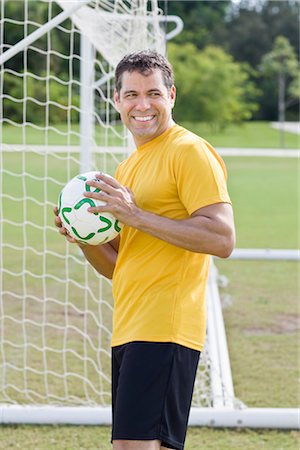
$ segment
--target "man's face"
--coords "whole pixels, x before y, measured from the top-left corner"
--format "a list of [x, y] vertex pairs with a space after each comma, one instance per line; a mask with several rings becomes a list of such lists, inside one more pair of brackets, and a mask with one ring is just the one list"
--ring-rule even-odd
[[173, 125], [172, 114], [172, 109], [174, 105], [176, 93], [176, 89], [173, 85], [169, 91], [164, 84], [162, 74], [160, 70], [156, 69], [146, 75], [144, 75], [136, 71], [131, 72], [125, 71], [122, 76], [122, 86], [119, 94], [115, 91], [114, 98], [117, 109], [121, 115], [121, 119], [125, 126], [129, 129], [133, 136], [137, 146], [142, 145], [160, 135]]

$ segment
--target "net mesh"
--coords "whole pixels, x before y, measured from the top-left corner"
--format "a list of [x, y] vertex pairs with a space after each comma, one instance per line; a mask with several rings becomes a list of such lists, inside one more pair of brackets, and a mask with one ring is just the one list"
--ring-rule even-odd
[[[2, 66], [0, 76], [0, 197], [0, 291], [0, 403], [11, 404], [105, 405], [111, 404], [110, 385], [110, 347], [112, 312], [113, 307], [110, 281], [100, 276], [83, 258], [76, 247], [68, 244], [59, 236], [53, 224], [53, 207], [57, 202], [58, 194], [67, 181], [80, 171], [80, 143], [85, 137], [79, 123], [82, 116], [80, 97], [82, 85], [80, 77], [80, 36], [84, 27], [84, 16], [92, 24], [87, 36], [95, 44], [95, 29], [104, 24], [100, 34], [106, 34], [106, 40], [94, 50], [93, 63], [95, 82], [93, 89], [93, 104], [92, 119], [94, 134], [89, 136], [92, 154], [90, 170], [102, 170], [113, 175], [116, 165], [128, 154], [127, 135], [113, 106], [113, 87], [110, 74], [117, 59], [126, 51], [136, 49], [138, 30], [143, 29], [140, 45], [161, 41], [161, 32], [149, 20], [158, 14], [155, 2], [139, 1], [97, 1], [84, 7], [82, 16], [78, 12], [25, 48]], [[5, 51], [55, 17], [68, 2], [7, 0], [1, 2], [1, 52]], [[193, 402], [193, 406], [212, 406], [212, 395], [210, 381], [211, 363], [207, 347], [203, 354], [198, 371]], [[128, 16], [135, 17], [128, 22]]]
[[[163, 54], [165, 50], [165, 41], [163, 33], [160, 28], [158, 18], [162, 11], [156, 7], [156, 2], [152, 2], [152, 6], [151, 11], [147, 9], [147, 2], [136, 0], [126, 2], [119, 0], [113, 2], [105, 1], [95, 1], [91, 2], [87, 5], [82, 6], [78, 12], [73, 14], [72, 19], [76, 26], [85, 33], [97, 49], [112, 66], [115, 66], [123, 55], [129, 51], [134, 51], [145, 48], [154, 48]], [[58, 1], [62, 8], [67, 9], [76, 2], [72, 2]]]

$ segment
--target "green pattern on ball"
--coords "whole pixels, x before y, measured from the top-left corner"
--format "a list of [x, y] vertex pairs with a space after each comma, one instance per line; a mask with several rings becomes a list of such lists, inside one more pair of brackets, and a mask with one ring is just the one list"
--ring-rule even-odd
[[[97, 207], [93, 199], [87, 198], [83, 198], [78, 201], [73, 207], [62, 207], [62, 193], [61, 191], [58, 201], [58, 211], [62, 216], [66, 224], [70, 225], [72, 231], [76, 237], [77, 240], [83, 243], [88, 243], [87, 241], [91, 240], [95, 236], [97, 232], [92, 232], [84, 236], [80, 235], [76, 228], [71, 225], [70, 221], [67, 217], [74, 207], [74, 210], [79, 210], [83, 205], [87, 204], [91, 207]], [[121, 230], [118, 220], [112, 221], [106, 217], [96, 212], [95, 211], [94, 215], [99, 215], [99, 219], [104, 225], [103, 227], [98, 229], [97, 233], [102, 233], [107, 231], [113, 227], [115, 231], [119, 233]], [[102, 190], [98, 188], [91, 190], [91, 187], [85, 183], [85, 188], [87, 192], [99, 192]], [[110, 240], [110, 236], [106, 236], [99, 244], [102, 244]], [[76, 178], [86, 182], [87, 178], [83, 176], [77, 176]]]
[[100, 215], [99, 217], [100, 221], [101, 221], [107, 224], [107, 226], [103, 228], [98, 229], [98, 233], [100, 233], [106, 231], [110, 229], [112, 225], [112, 222], [108, 219], [105, 217]]
[[78, 210], [83, 204], [88, 203], [91, 207], [95, 207], [96, 206], [93, 200], [88, 198], [84, 198], [80, 200], [74, 207], [75, 210]]
[[95, 236], [95, 233], [91, 233], [86, 236], [81, 236], [74, 227], [71, 227], [71, 228], [73, 232], [79, 240], [83, 240], [85, 241], [90, 239]]
[[95, 188], [92, 192], [91, 189], [91, 185], [90, 187], [88, 184], [85, 184], [85, 188], [87, 192], [91, 192], [97, 193], [101, 191], [99, 188]]
[[116, 220], [114, 224], [114, 227], [115, 231], [120, 232], [121, 230], [121, 228], [117, 225], [119, 224], [119, 220]]
[[58, 214], [60, 214], [61, 208], [61, 203], [62, 195], [62, 191], [59, 196], [58, 207]]
[[66, 213], [70, 213], [72, 210], [73, 209], [69, 207], [66, 207], [62, 208], [62, 212], [61, 210], [62, 216], [63, 218], [68, 225], [70, 225], [70, 222], [66, 216]]

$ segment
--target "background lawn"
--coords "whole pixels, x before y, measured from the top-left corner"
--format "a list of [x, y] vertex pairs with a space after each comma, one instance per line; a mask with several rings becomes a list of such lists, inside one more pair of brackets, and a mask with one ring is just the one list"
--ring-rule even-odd
[[298, 248], [297, 223], [299, 199], [297, 187], [299, 174], [298, 170], [297, 159], [253, 157], [226, 157], [225, 160], [228, 172], [228, 187], [234, 207], [237, 236], [236, 248]]
[[[241, 125], [230, 125], [224, 130], [215, 129], [211, 125], [204, 123], [198, 123], [182, 122], [183, 126], [201, 136], [216, 147], [251, 148], [280, 148], [279, 130], [271, 128], [270, 122], [260, 121], [243, 122]], [[49, 128], [47, 134], [43, 128], [28, 126], [20, 128], [4, 123], [2, 133], [2, 142], [8, 144], [22, 144], [26, 139], [26, 143], [36, 145], [40, 144], [59, 145], [79, 145], [79, 124], [72, 124], [68, 127], [62, 123]], [[120, 124], [116, 124], [112, 128], [105, 130], [99, 127], [95, 126], [95, 142], [99, 145], [122, 145], [125, 139], [125, 134], [123, 128]], [[299, 148], [299, 136], [291, 133], [285, 133], [285, 147], [291, 149], [295, 149]], [[118, 137], [115, 132], [119, 133]]]
[[[269, 122], [259, 121], [244, 122], [240, 125], [230, 125], [224, 130], [214, 129], [211, 125], [202, 123], [183, 123], [184, 126], [204, 138], [214, 146], [218, 148], [219, 147], [248, 148], [280, 148], [280, 132], [272, 127]], [[299, 140], [299, 135], [286, 132], [285, 135], [285, 148], [298, 149], [300, 141]]]
[[[0, 431], [1, 435], [0, 446], [1, 450], [13, 449], [32, 450], [112, 450], [112, 446], [110, 443], [110, 429], [107, 427], [88, 427], [78, 426], [74, 427], [46, 426], [35, 427], [29, 426], [4, 426]], [[239, 450], [243, 448], [246, 450], [297, 450], [300, 436], [296, 431], [282, 432], [274, 430], [270, 431], [236, 430], [225, 430], [202, 428], [190, 428], [187, 435], [185, 450]]]
[[[221, 294], [236, 396], [249, 406], [266, 407], [297, 407], [297, 366], [299, 334], [299, 324], [297, 302], [299, 264], [295, 262], [275, 261], [215, 261], [221, 274], [228, 280], [228, 284], [221, 288]], [[52, 207], [65, 180], [78, 172], [78, 158], [70, 154], [60, 154], [59, 158], [44, 154], [3, 152], [2, 156], [3, 174], [2, 210], [5, 218], [11, 220], [2, 229], [3, 243], [32, 246], [43, 253], [39, 256], [29, 251], [25, 253], [10, 247], [3, 250], [5, 268], [21, 273], [24, 262], [29, 271], [39, 274], [46, 268], [51, 275], [59, 272], [62, 279], [67, 275], [83, 280], [82, 268], [71, 261], [67, 268], [65, 262], [48, 254], [47, 259], [43, 258], [44, 242], [48, 243], [46, 248], [64, 256], [67, 248], [55, 231], [53, 225]], [[237, 248], [297, 248], [297, 163], [295, 159], [247, 157], [227, 157], [225, 160], [229, 175], [228, 186], [234, 206], [237, 231]], [[14, 448], [29, 449], [71, 449], [104, 450], [111, 449], [109, 427], [69, 427], [1, 426], [0, 431], [0, 449]], [[216, 450], [233, 450], [238, 449], [295, 450], [298, 446], [300, 435], [296, 432], [240, 430], [218, 430], [189, 428], [185, 450], [198, 450], [202, 448]], [[199, 124], [198, 132], [217, 146], [246, 147], [259, 146], [257, 136], [264, 135], [264, 147], [275, 147], [278, 132], [269, 128], [267, 124], [261, 124], [265, 129], [250, 122], [245, 128], [228, 130], [222, 135], [217, 133], [209, 136], [209, 131]], [[26, 274], [27, 291], [42, 298], [45, 287], [41, 281]], [[22, 292], [23, 277], [19, 283], [15, 277], [8, 275], [4, 277], [5, 290]], [[116, 162], [110, 157], [97, 156], [96, 165], [112, 173]], [[40, 312], [38, 303], [27, 302], [28, 315], [38, 321]], [[18, 316], [19, 308], [11, 298], [6, 304], [6, 313]], [[6, 142], [22, 142], [18, 134], [13, 134], [9, 127], [5, 130]], [[22, 339], [22, 331], [10, 324], [10, 338]], [[48, 284], [48, 293], [55, 297], [59, 295], [58, 282]], [[81, 362], [70, 357], [69, 364], [80, 374], [82, 370]], [[90, 288], [96, 291], [98, 282], [95, 278], [93, 272], [89, 271]], [[295, 148], [298, 137], [290, 134], [289, 148]], [[73, 336], [72, 347], [81, 352], [81, 343]], [[59, 321], [61, 316], [54, 309], [50, 311], [51, 319]], [[57, 337], [54, 331], [46, 336], [52, 346]], [[71, 313], [70, 322], [78, 325], [79, 317]], [[90, 309], [97, 315], [98, 307], [88, 300]], [[33, 364], [40, 356], [33, 351], [30, 356]], [[109, 296], [110, 285], [103, 282], [103, 290]], [[41, 143], [34, 134], [28, 139], [37, 144]], [[78, 257], [75, 247], [69, 247], [70, 254]], [[54, 370], [58, 370], [59, 362], [53, 357]], [[52, 388], [60, 391], [61, 387], [53, 382]], [[31, 334], [28, 328], [28, 339], [36, 337], [36, 333]], [[32, 223], [40, 224], [41, 229], [33, 228]], [[109, 321], [110, 310], [103, 311]], [[57, 137], [55, 144], [62, 144], [62, 139]], [[84, 310], [85, 303], [76, 305]], [[21, 381], [11, 378], [10, 383]], [[107, 341], [107, 335], [103, 335], [103, 342]], [[74, 384], [72, 390], [76, 391], [78, 385]], [[37, 377], [37, 388], [41, 384]], [[109, 389], [108, 383], [104, 388]]]

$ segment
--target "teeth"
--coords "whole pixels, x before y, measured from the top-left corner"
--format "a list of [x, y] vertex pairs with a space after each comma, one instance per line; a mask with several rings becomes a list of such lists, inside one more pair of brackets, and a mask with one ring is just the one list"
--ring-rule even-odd
[[142, 117], [138, 116], [133, 117], [135, 118], [135, 120], [143, 122], [151, 120], [153, 120], [151, 119], [155, 116], [146, 116]]

